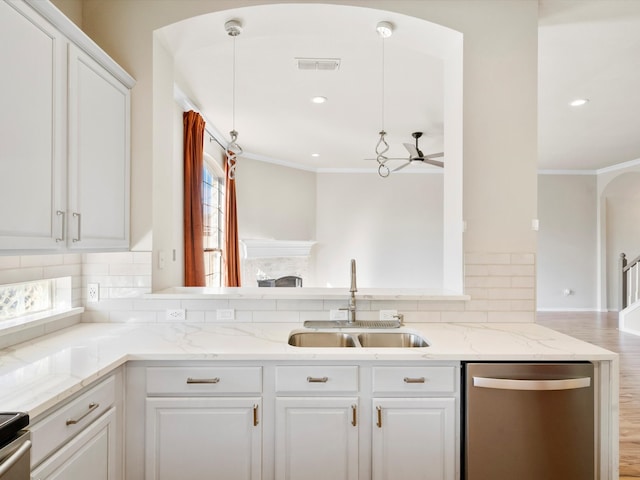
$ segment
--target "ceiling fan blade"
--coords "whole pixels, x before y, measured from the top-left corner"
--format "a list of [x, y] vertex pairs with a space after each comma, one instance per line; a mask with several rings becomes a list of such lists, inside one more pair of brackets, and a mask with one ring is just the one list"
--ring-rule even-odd
[[430, 154], [424, 156], [424, 158], [437, 158], [442, 157], [444, 156], [444, 152], [440, 152], [436, 153]]
[[411, 161], [410, 161], [392, 170], [392, 172], [396, 172], [406, 167], [411, 164]]
[[421, 161], [428, 164], [436, 166], [441, 168], [444, 167], [444, 163], [442, 161], [432, 160], [428, 158], [430, 157], [426, 157], [421, 160]]
[[417, 149], [413, 144], [407, 143], [402, 143], [409, 152], [410, 156], [411, 159], [415, 158], [420, 157], [420, 154]]

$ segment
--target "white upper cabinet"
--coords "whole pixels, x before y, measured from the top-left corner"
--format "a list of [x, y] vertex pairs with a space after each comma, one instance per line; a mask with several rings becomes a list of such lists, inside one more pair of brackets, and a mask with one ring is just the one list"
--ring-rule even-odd
[[0, 120], [3, 131], [0, 154], [0, 252], [13, 253], [42, 251], [89, 250], [126, 250], [129, 246], [130, 122], [130, 89], [135, 82], [49, 2], [26, 2], [16, 0], [0, 3], [0, 61], [4, 72], [0, 94]]
[[71, 239], [70, 248], [128, 248], [129, 226], [129, 142], [130, 91], [100, 65], [76, 47], [69, 45], [68, 149], [69, 166], [68, 205]]
[[65, 200], [65, 161], [66, 71], [62, 68], [66, 51], [66, 41], [60, 33], [40, 17], [28, 14], [29, 9], [23, 5], [21, 11], [2, 1], [0, 6], [0, 63], [2, 67], [2, 87], [0, 91], [0, 125], [3, 131], [0, 146], [0, 249], [56, 249], [62, 247]]

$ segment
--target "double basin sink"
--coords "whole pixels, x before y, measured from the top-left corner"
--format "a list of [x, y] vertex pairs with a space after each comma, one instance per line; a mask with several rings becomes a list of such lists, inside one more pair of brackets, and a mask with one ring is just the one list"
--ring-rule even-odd
[[359, 333], [331, 332], [317, 332], [292, 332], [289, 337], [288, 344], [297, 347], [305, 347], [330, 348], [341, 347], [384, 348], [405, 348], [428, 347], [429, 345], [422, 337], [416, 334], [408, 332], [363, 332]]

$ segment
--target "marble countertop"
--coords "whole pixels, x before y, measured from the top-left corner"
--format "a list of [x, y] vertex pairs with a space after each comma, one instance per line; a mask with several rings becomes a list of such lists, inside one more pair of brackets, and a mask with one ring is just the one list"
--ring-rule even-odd
[[287, 341], [290, 332], [303, 326], [296, 323], [176, 324], [133, 324], [83, 323], [0, 351], [0, 411], [27, 411], [32, 419], [130, 360], [304, 361], [469, 361], [574, 360], [605, 361], [617, 358], [615, 353], [531, 323], [421, 323], [410, 323], [401, 329], [421, 334], [431, 346], [424, 348], [303, 348], [288, 346]]

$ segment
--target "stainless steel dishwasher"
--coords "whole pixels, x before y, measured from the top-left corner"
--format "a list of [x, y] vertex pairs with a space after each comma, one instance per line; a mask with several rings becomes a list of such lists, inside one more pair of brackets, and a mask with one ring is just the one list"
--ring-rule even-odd
[[0, 480], [30, 480], [30, 454], [31, 444], [29, 432], [21, 429], [27, 426], [29, 422], [29, 417], [26, 413], [20, 412], [14, 413], [0, 413]]
[[594, 480], [595, 471], [594, 369], [591, 363], [467, 363], [464, 367], [464, 414], [463, 479], [470, 480]]

